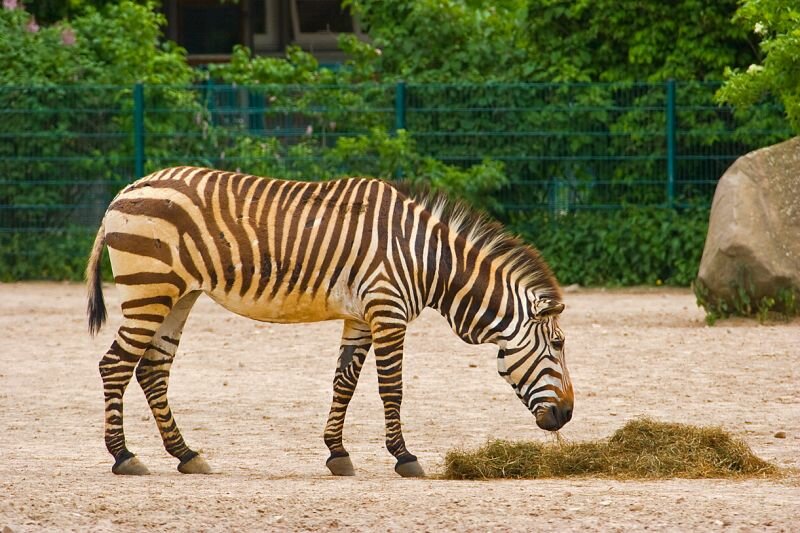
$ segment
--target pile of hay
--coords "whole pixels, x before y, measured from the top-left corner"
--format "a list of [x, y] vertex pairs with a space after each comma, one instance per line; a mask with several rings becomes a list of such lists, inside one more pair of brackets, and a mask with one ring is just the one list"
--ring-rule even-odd
[[629, 422], [608, 440], [577, 443], [558, 442], [552, 443], [492, 441], [475, 451], [454, 450], [446, 453], [444, 477], [448, 479], [531, 478], [556, 478], [585, 476], [621, 479], [690, 478], [713, 478], [775, 475], [780, 471], [777, 467], [755, 456], [745, 443], [732, 437], [721, 428], [657, 422], [649, 419], [640, 419]]

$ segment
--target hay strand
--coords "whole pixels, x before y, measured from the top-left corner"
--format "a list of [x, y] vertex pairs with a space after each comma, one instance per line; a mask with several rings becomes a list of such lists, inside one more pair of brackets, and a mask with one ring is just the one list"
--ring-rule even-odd
[[444, 477], [448, 479], [484, 479], [501, 478], [524, 479], [578, 477], [596, 477], [620, 479], [711, 478], [766, 476], [779, 474], [777, 467], [755, 456], [744, 441], [736, 439], [719, 427], [700, 427], [684, 424], [656, 422], [650, 419], [637, 419], [629, 422], [605, 441], [567, 442], [562, 440], [549, 444], [534, 442], [514, 442], [494, 440], [475, 451], [453, 450], [446, 454]]

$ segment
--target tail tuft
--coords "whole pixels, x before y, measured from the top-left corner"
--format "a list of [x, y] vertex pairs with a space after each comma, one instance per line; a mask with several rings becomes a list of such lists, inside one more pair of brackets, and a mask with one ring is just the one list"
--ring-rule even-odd
[[92, 336], [97, 334], [106, 320], [107, 314], [102, 289], [101, 264], [102, 255], [105, 241], [104, 227], [102, 223], [99, 229], [87, 264], [86, 275], [88, 294], [88, 303], [87, 310], [89, 331]]

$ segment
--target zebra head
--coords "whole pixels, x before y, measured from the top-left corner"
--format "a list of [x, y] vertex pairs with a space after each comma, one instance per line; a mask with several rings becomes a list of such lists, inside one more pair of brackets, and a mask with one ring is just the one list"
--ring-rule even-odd
[[537, 425], [544, 430], [556, 431], [566, 424], [572, 417], [574, 398], [572, 386], [565, 360], [564, 335], [558, 325], [558, 319], [565, 305], [553, 299], [531, 299], [525, 314], [515, 325], [514, 329], [499, 343], [500, 349], [497, 361], [499, 373], [514, 389], [518, 396], [535, 417]]

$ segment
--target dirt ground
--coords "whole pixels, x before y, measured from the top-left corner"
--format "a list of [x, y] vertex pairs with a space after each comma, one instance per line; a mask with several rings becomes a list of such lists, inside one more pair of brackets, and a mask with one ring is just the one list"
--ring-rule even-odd
[[[97, 362], [111, 342], [119, 317], [115, 289], [106, 287], [110, 321], [95, 340], [86, 333], [84, 288], [81, 284], [25, 283], [0, 286], [0, 531], [140, 531], [347, 530], [414, 531], [621, 530], [644, 529], [667, 530], [800, 531], [800, 322], [762, 326], [746, 320], [722, 321], [708, 328], [689, 290], [580, 290], [567, 292], [562, 325], [576, 394], [575, 416], [561, 432], [569, 440], [605, 438], [631, 418], [643, 416], [702, 425], [720, 425], [746, 441], [759, 456], [794, 470], [782, 479], [621, 482], [591, 479], [467, 482], [399, 478], [393, 471], [394, 460], [384, 448], [382, 414], [373, 359], [368, 362], [348, 415], [344, 438], [358, 473], [355, 478], [335, 478], [327, 473], [322, 432], [328, 410], [340, 328], [337, 322], [303, 325], [270, 325], [232, 315], [203, 296], [190, 317], [171, 379], [171, 404], [189, 445], [201, 450], [217, 473], [210, 476], [182, 476], [163, 448], [143, 395], [134, 381], [126, 395], [126, 430], [129, 446], [153, 472], [146, 477], [114, 477], [102, 437], [103, 401]], [[412, 325], [407, 338], [403, 416], [405, 440], [429, 473], [441, 472], [444, 455], [451, 447], [476, 447], [490, 438], [549, 440], [497, 372], [493, 346], [469, 346], [457, 339], [440, 316], [430, 310]]]

